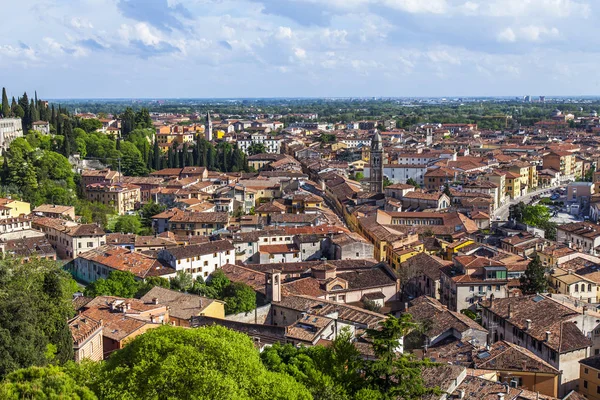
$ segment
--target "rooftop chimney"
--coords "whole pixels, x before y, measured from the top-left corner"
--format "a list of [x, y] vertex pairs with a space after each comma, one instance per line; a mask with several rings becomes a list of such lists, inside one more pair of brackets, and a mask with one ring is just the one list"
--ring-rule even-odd
[[156, 305], [160, 304], [159, 303], [158, 298], [157, 299], [156, 297], [152, 299], [152, 303]]
[[546, 331], [545, 334], [545, 341], [548, 342], [549, 342], [551, 334], [551, 332], [550, 331]]
[[508, 319], [512, 318], [512, 306], [510, 303], [508, 306]]
[[530, 330], [531, 328], [532, 320], [530, 319], [526, 319], [526, 330]]
[[503, 393], [498, 393], [498, 400], [504, 400], [504, 398], [505, 394]]

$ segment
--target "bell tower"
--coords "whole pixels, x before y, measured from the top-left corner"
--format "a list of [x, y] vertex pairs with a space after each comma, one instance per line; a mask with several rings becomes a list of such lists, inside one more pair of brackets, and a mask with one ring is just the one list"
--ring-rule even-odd
[[371, 143], [370, 160], [370, 191], [377, 193], [383, 193], [383, 174], [384, 170], [383, 163], [384, 154], [383, 153], [383, 145], [381, 136], [378, 131], [376, 131]]
[[210, 112], [207, 112], [205, 127], [205, 136], [206, 140], [211, 141], [213, 140], [213, 127], [211, 119]]

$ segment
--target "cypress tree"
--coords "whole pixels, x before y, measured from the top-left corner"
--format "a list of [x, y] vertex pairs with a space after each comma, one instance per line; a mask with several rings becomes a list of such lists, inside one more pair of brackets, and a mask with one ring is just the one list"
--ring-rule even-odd
[[70, 119], [67, 118], [64, 122], [63, 131], [64, 140], [63, 145], [63, 153], [65, 157], [69, 157], [71, 154], [71, 141], [73, 137], [72, 126]]
[[161, 170], [160, 159], [161, 153], [160, 155], [160, 150], [157, 139], [155, 139], [154, 144], [153, 153], [154, 163], [153, 168], [156, 170]]
[[545, 275], [545, 268], [541, 262], [540, 258], [536, 255], [534, 259], [530, 261], [524, 274], [520, 279], [521, 289], [524, 294], [533, 294], [546, 292], [548, 287], [548, 281]]
[[180, 155], [180, 167], [182, 168], [186, 167], [187, 157], [188, 148], [187, 143], [184, 143], [182, 149], [182, 151]]
[[23, 95], [18, 101], [18, 105], [23, 109], [24, 113], [22, 120], [23, 127], [23, 131], [27, 132], [31, 127], [32, 120], [31, 122], [30, 117], [31, 117], [30, 112], [30, 105], [28, 97], [26, 92], [25, 91]]
[[173, 163], [172, 168], [178, 168], [180, 167], [179, 158], [178, 147], [178, 143], [176, 142], [174, 142], [172, 148], [173, 146]]
[[1, 112], [4, 118], [8, 118], [11, 114], [11, 110], [8, 99], [6, 91], [6, 90], [3, 86], [2, 93], [2, 107]]
[[168, 147], [167, 158], [167, 167], [165, 168], [172, 168], [173, 166], [173, 152], [171, 146]]
[[3, 185], [8, 185], [10, 178], [10, 168], [8, 158], [6, 152], [4, 154], [2, 169], [2, 172], [0, 177]]
[[52, 105], [51, 110], [51, 121], [50, 121], [52, 125], [56, 128], [57, 126], [57, 118], [56, 111], [54, 105]]

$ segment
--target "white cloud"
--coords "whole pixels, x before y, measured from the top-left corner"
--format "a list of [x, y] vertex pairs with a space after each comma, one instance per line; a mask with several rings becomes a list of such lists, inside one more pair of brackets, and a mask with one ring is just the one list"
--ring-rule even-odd
[[532, 41], [539, 41], [542, 37], [547, 38], [554, 38], [559, 36], [559, 32], [557, 28], [548, 28], [541, 26], [530, 25], [520, 29], [521, 35], [525, 40]]
[[144, 44], [148, 46], [156, 46], [161, 42], [161, 38], [157, 35], [158, 31], [147, 24], [142, 22], [139, 22], [132, 26], [123, 24], [119, 29], [119, 33], [122, 39], [129, 42], [131, 41], [138, 40]]
[[94, 28], [93, 24], [86, 18], [74, 17], [70, 19], [70, 24], [73, 28], [80, 29], [92, 29]]
[[509, 27], [505, 29], [498, 33], [497, 37], [498, 41], [503, 42], [515, 42], [516, 40], [516, 35], [512, 28]]
[[573, 16], [587, 17], [591, 10], [589, 4], [575, 0], [480, 0], [482, 14], [495, 17], [528, 17], [533, 16], [538, 17], [541, 15], [561, 18]]
[[529, 25], [515, 29], [508, 27], [497, 34], [497, 40], [500, 42], [507, 42], [511, 43], [519, 41], [530, 42], [536, 42], [544, 40], [553, 39], [559, 37], [560, 33], [558, 29], [554, 27], [552, 28], [547, 28], [543, 26]]
[[307, 55], [306, 51], [304, 49], [300, 48], [295, 48], [294, 51], [294, 55], [299, 59], [306, 59]]
[[439, 14], [443, 13], [448, 10], [448, 5], [446, 0], [381, 0], [382, 4], [389, 7], [411, 13], [430, 13]]
[[449, 64], [456, 65], [460, 65], [461, 63], [460, 59], [456, 55], [451, 55], [447, 50], [441, 50], [437, 50], [427, 51], [427, 56], [429, 60], [435, 63]]
[[280, 40], [285, 39], [291, 39], [292, 37], [292, 30], [290, 27], [286, 27], [280, 26], [275, 34], [275, 37]]

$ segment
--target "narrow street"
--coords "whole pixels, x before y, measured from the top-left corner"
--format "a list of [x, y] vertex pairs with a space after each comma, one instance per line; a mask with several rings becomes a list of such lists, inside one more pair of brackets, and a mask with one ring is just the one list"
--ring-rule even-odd
[[536, 196], [548, 191], [552, 192], [557, 189], [567, 187], [567, 183], [563, 185], [557, 186], [549, 188], [545, 188], [534, 191], [529, 193], [524, 196], [512, 200], [500, 207], [495, 211], [493, 215], [494, 219], [504, 221], [508, 220], [509, 214], [509, 209], [511, 205], [518, 204], [519, 202], [523, 202], [528, 205], [533, 196]]

